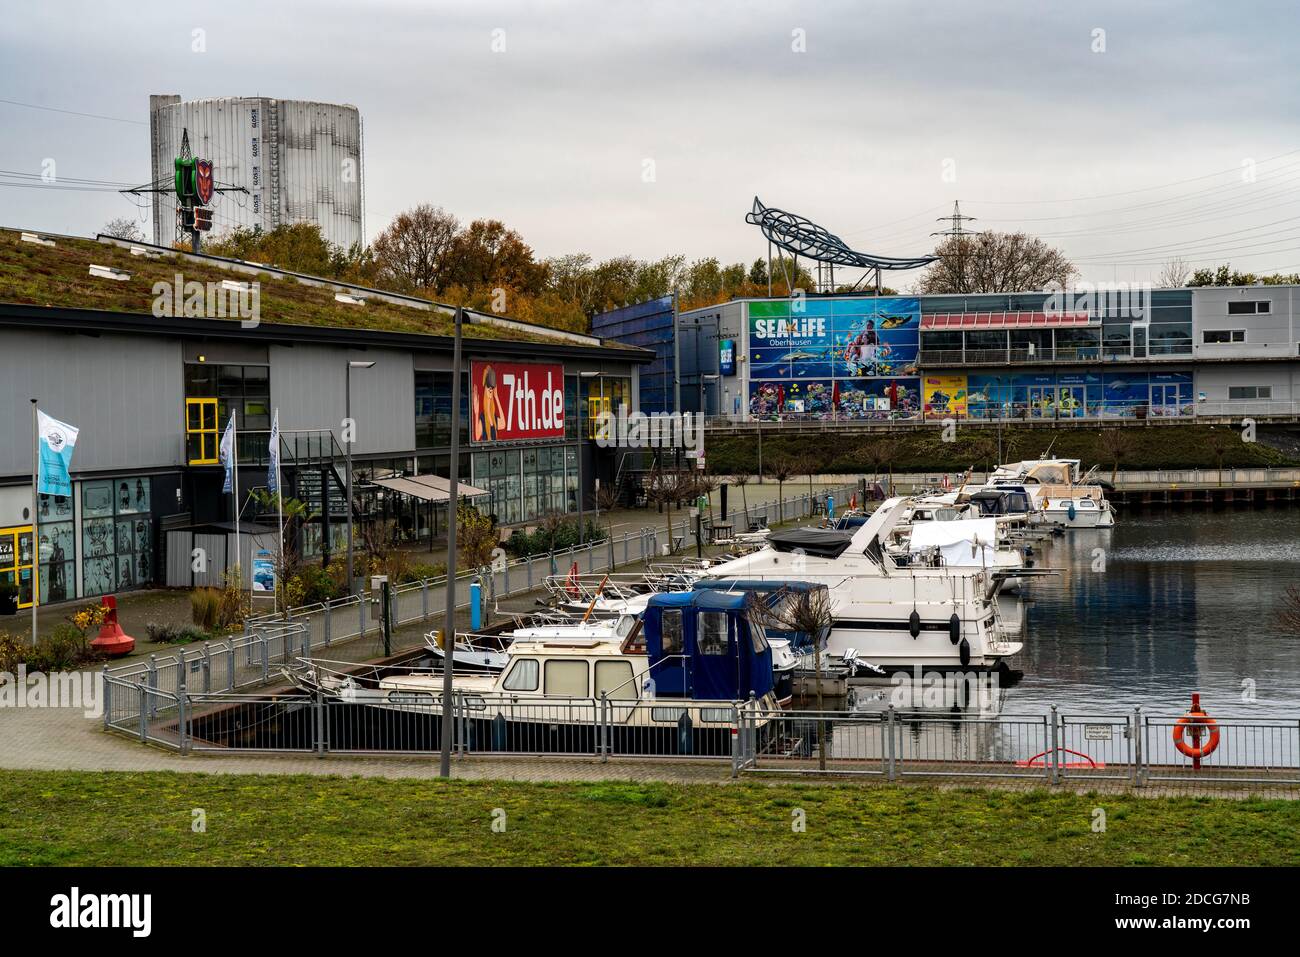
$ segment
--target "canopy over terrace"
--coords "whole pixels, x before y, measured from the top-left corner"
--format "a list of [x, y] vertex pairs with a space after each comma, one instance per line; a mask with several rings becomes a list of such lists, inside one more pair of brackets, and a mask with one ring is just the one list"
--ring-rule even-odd
[[[434, 539], [438, 534], [437, 506], [448, 506], [450, 501], [450, 479], [431, 474], [399, 477], [395, 476], [369, 479], [368, 484], [407, 496], [412, 499], [429, 503], [429, 546], [432, 551]], [[458, 481], [458, 497], [470, 500], [489, 495], [488, 491]]]

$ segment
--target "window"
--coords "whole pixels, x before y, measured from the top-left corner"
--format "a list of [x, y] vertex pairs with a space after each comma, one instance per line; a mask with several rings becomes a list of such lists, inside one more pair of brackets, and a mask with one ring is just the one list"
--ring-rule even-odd
[[1246, 342], [1246, 332], [1243, 328], [1234, 330], [1204, 330], [1203, 335], [1203, 343], [1208, 344], [1241, 343]]
[[677, 723], [687, 712], [685, 708], [662, 707], [656, 707], [651, 709], [651, 719], [657, 722], [672, 723]]
[[1236, 315], [1269, 314], [1271, 310], [1271, 301], [1232, 301], [1227, 303], [1227, 315]]
[[[416, 440], [416, 448], [442, 448], [450, 445], [452, 418], [452, 381], [451, 372], [415, 371], [414, 376], [414, 389]], [[460, 414], [457, 418], [460, 428], [460, 443], [462, 448], [468, 447], [469, 397], [468, 373], [462, 373], [460, 401]]]
[[1233, 400], [1271, 399], [1271, 386], [1236, 386], [1228, 388], [1228, 399]]
[[588, 664], [586, 660], [552, 660], [545, 663], [545, 694], [549, 696], [588, 697], [589, 693], [588, 678]]
[[735, 716], [731, 709], [723, 708], [702, 708], [700, 711], [700, 719], [702, 723], [728, 724], [732, 723]]
[[595, 692], [598, 697], [604, 692], [611, 700], [636, 699], [638, 689], [633, 677], [633, 670], [631, 662], [623, 660], [597, 661], [595, 665]]
[[503, 689], [511, 691], [534, 691], [538, 689], [539, 668], [537, 659], [524, 658], [516, 661], [510, 672], [503, 681]]
[[213, 398], [186, 398], [186, 454], [189, 465], [217, 464], [219, 460], [218, 453], [217, 422], [217, 400]]
[[681, 654], [683, 645], [682, 634], [682, 611], [678, 609], [664, 609], [661, 614], [661, 627], [663, 651], [664, 656]]
[[719, 656], [728, 654], [728, 624], [726, 612], [701, 612], [699, 616], [698, 648], [701, 655]]
[[73, 520], [73, 498], [43, 494], [39, 498], [39, 543], [40, 565], [39, 583], [41, 604], [64, 601], [75, 596], [75, 534]]

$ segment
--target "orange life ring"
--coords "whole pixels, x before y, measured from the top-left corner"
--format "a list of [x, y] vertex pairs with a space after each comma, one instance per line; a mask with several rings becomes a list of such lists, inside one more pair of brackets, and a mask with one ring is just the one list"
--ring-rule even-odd
[[[1221, 733], [1216, 721], [1198, 709], [1189, 712], [1177, 720], [1173, 733], [1173, 741], [1176, 748], [1184, 755], [1198, 760], [1207, 757], [1216, 750], [1220, 742]], [[1199, 741], [1200, 729], [1209, 728], [1209, 737], [1204, 745], [1188, 743], [1184, 739], [1184, 731], [1191, 727], [1194, 739]]]

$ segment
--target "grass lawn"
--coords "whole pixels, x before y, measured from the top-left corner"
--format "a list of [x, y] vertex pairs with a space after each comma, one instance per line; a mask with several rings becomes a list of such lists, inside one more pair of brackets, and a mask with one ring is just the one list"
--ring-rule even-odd
[[[781, 783], [684, 785], [611, 783], [539, 784], [295, 776], [7, 771], [0, 778], [0, 864], [13, 865], [495, 865], [681, 865], [871, 865], [936, 864], [1133, 865], [1300, 865], [1300, 802], [1190, 798], [1166, 799], [970, 789], [947, 792], [931, 786]], [[206, 833], [190, 829], [196, 808], [206, 810]], [[1106, 811], [1105, 833], [1091, 829], [1096, 808]], [[494, 808], [505, 811], [505, 832], [493, 832]], [[807, 823], [802, 834], [791, 828], [801, 809]]]

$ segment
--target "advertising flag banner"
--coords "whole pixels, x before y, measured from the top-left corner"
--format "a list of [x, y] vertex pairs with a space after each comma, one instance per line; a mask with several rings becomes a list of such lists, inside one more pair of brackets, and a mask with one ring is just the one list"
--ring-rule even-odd
[[78, 429], [51, 417], [38, 410], [39, 456], [38, 493], [66, 497], [71, 496], [70, 465], [72, 455], [79, 433]]
[[230, 419], [221, 439], [219, 449], [219, 458], [224, 470], [223, 494], [233, 491], [233, 471], [235, 462], [236, 426], [235, 413], [232, 408]]
[[278, 420], [278, 407], [273, 414], [269, 444], [267, 489], [273, 494], [279, 492], [280, 439]]

